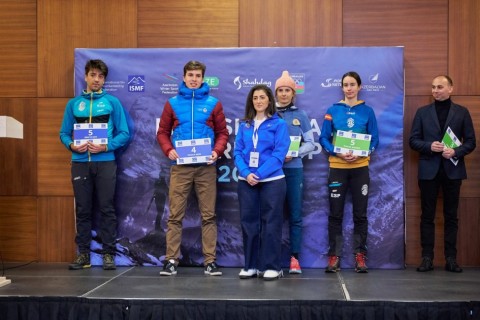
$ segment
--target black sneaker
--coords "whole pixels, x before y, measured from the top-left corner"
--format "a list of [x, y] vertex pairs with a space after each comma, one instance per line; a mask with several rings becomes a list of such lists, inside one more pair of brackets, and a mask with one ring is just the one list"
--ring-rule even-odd
[[106, 270], [116, 270], [116, 267], [114, 257], [113, 255], [107, 253], [103, 255], [103, 269]]
[[365, 253], [359, 252], [355, 254], [355, 272], [360, 273], [368, 273], [368, 268], [366, 264], [367, 257], [366, 257]]
[[325, 270], [326, 273], [335, 273], [340, 270], [340, 257], [338, 256], [332, 255], [330, 256], [329, 257], [328, 264]]
[[169, 276], [178, 274], [177, 273], [177, 266], [175, 265], [175, 261], [172, 259], [166, 262], [165, 263], [162, 271], [160, 271], [160, 275], [165, 276]]
[[432, 258], [426, 256], [422, 258], [422, 261], [420, 265], [416, 270], [419, 272], [426, 272], [434, 270]]
[[219, 269], [217, 264], [215, 263], [217, 262], [210, 262], [212, 263], [208, 263], [205, 267], [204, 272], [206, 275], [219, 276], [223, 275], [222, 274], [222, 273]]
[[445, 270], [450, 272], [461, 273], [463, 270], [457, 263], [455, 258], [449, 257], [446, 260]]
[[91, 267], [90, 260], [90, 254], [88, 253], [82, 253], [84, 254], [79, 254], [75, 260], [69, 265], [69, 269], [72, 270], [78, 270], [82, 269], [89, 268]]

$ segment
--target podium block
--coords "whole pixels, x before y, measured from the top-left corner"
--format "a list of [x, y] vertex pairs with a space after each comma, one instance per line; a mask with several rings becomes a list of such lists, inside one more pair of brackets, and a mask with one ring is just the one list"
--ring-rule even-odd
[[7, 116], [0, 116], [0, 138], [4, 137], [5, 138], [10, 138], [23, 139], [23, 124], [17, 120], [11, 117]]
[[6, 279], [6, 277], [0, 277], [0, 287], [2, 287], [11, 283], [11, 280]]

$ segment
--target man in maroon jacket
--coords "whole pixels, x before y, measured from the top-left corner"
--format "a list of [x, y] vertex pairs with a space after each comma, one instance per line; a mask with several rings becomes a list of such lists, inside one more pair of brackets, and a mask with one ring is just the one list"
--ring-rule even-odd
[[[166, 250], [165, 263], [159, 275], [170, 276], [176, 274], [179, 260], [182, 234], [182, 224], [190, 190], [194, 187], [198, 200], [202, 221], [202, 247], [204, 258], [204, 274], [216, 276], [223, 275], [216, 263], [216, 252], [217, 230], [215, 209], [216, 197], [216, 184], [217, 174], [215, 162], [225, 151], [228, 140], [228, 131], [222, 105], [217, 98], [210, 96], [208, 84], [203, 82], [206, 67], [203, 63], [196, 61], [189, 61], [184, 67], [184, 76], [177, 95], [169, 99], [166, 103], [161, 117], [157, 135], [157, 140], [164, 154], [173, 162], [170, 171], [169, 201], [170, 207], [170, 215], [168, 221], [166, 237]], [[188, 145], [195, 139], [205, 139], [210, 138], [211, 154], [188, 159], [179, 156], [177, 145]]]

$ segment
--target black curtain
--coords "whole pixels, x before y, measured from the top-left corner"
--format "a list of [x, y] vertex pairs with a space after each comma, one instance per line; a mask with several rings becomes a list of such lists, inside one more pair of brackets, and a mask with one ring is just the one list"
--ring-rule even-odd
[[237, 320], [268, 319], [277, 320], [297, 319], [304, 320], [380, 320], [450, 320], [471, 319], [480, 320], [480, 301], [468, 302], [402, 302], [380, 301], [322, 301], [314, 300], [310, 301], [290, 300], [285, 301], [275, 300], [146, 300], [101, 299], [68, 297], [0, 297], [0, 319], [11, 320], [65, 320], [122, 320], [155, 320], [159, 319], [178, 320], [216, 320], [220, 319]]

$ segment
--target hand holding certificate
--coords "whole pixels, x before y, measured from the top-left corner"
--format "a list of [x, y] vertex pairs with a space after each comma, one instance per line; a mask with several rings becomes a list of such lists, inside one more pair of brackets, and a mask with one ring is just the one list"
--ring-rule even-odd
[[[445, 146], [445, 147], [453, 149], [460, 146], [462, 144], [451, 129], [449, 126], [446, 131], [442, 140], [442, 142]], [[458, 159], [450, 158], [450, 159], [455, 166], [458, 164]]]
[[176, 159], [178, 165], [188, 164], [207, 163], [211, 161], [212, 156], [211, 139], [209, 138], [203, 138], [205, 139], [181, 140], [175, 142], [175, 148], [179, 158]]
[[74, 145], [77, 146], [90, 142], [96, 144], [108, 144], [108, 123], [75, 123], [74, 126]]
[[369, 151], [371, 139], [371, 135], [367, 134], [361, 134], [357, 133], [338, 130], [334, 138], [334, 152], [343, 154], [350, 153], [357, 156], [363, 156], [365, 157], [369, 155]]
[[290, 136], [290, 139], [291, 141], [287, 155], [287, 157], [297, 157], [299, 156], [299, 152], [301, 140], [301, 136]]

